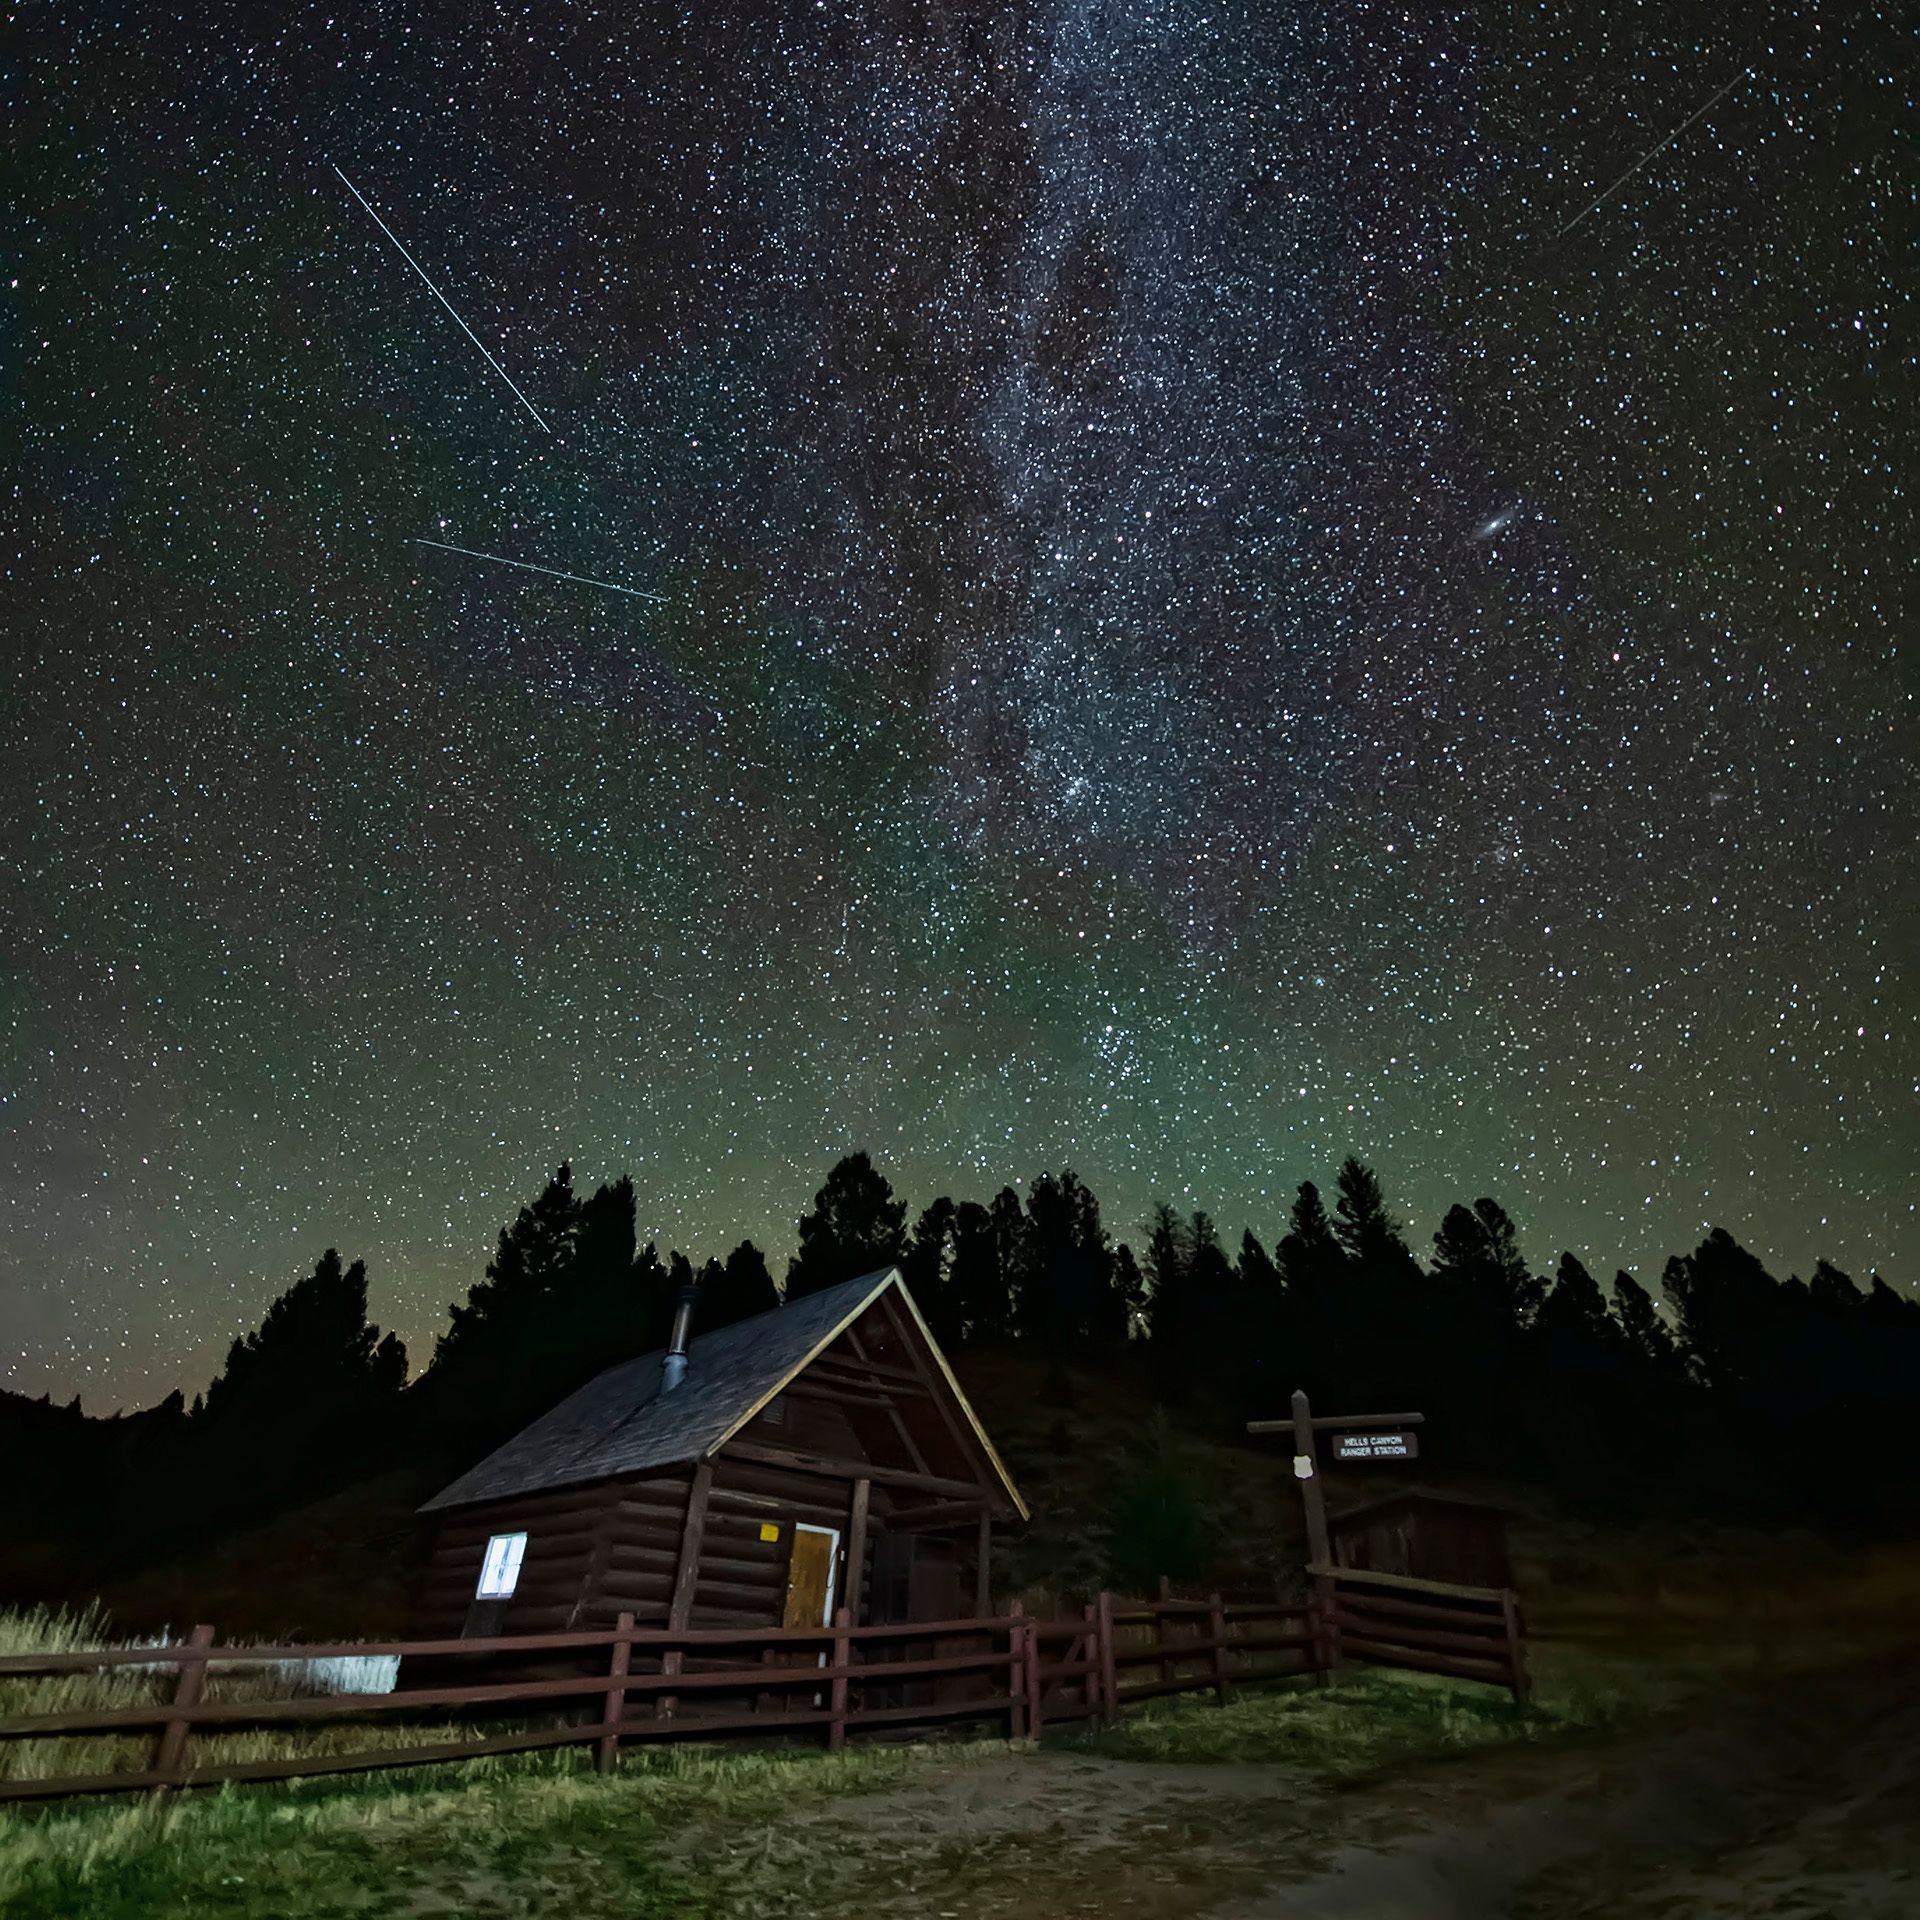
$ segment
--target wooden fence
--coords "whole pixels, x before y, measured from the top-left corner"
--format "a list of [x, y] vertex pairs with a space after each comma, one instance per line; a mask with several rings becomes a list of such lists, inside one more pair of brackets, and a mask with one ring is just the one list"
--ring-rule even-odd
[[1393, 1666], [1491, 1684], [1511, 1690], [1516, 1703], [1525, 1706], [1530, 1694], [1523, 1628], [1517, 1597], [1511, 1589], [1478, 1588], [1343, 1568], [1311, 1568], [1319, 1604], [1329, 1611], [1327, 1630], [1333, 1663], [1355, 1661]]
[[[1491, 1682], [1526, 1698], [1524, 1649], [1512, 1594], [1318, 1568], [1307, 1607], [1164, 1598], [1143, 1604], [1102, 1592], [1077, 1618], [1037, 1621], [1015, 1606], [999, 1617], [854, 1627], [843, 1608], [829, 1628], [660, 1631], [636, 1628], [628, 1614], [610, 1631], [378, 1644], [220, 1647], [208, 1625], [173, 1646], [0, 1657], [0, 1683], [131, 1668], [171, 1673], [170, 1697], [140, 1704], [0, 1716], [0, 1742], [100, 1736], [151, 1740], [146, 1766], [45, 1778], [0, 1778], [0, 1802], [183, 1788], [428, 1764], [555, 1747], [592, 1745], [601, 1771], [614, 1769], [622, 1743], [808, 1730], [837, 1750], [851, 1731], [991, 1719], [1017, 1740], [1075, 1718], [1110, 1725], [1130, 1703], [1179, 1692], [1210, 1691], [1223, 1704], [1236, 1686], [1308, 1678], [1327, 1683], [1348, 1661], [1375, 1662]], [[395, 1692], [251, 1700], [210, 1698], [210, 1677], [276, 1662], [382, 1655], [431, 1666], [522, 1667], [510, 1679], [407, 1687]], [[445, 1741], [195, 1764], [193, 1738], [259, 1727], [348, 1725], [395, 1716], [446, 1723]], [[492, 1733], [462, 1724], [532, 1713], [542, 1721]]]

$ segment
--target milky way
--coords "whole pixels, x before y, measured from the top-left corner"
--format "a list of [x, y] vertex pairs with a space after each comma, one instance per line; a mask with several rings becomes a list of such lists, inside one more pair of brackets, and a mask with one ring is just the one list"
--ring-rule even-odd
[[[1920, 1274], [1913, 676], [1900, 651], [1913, 580], [1913, 37], [1892, 9], [1571, 8], [1500, 21], [1376, 6], [1065, 0], [1025, 8], [809, 5], [604, 10], [543, 6], [44, 13], [16, 40], [7, 623], [0, 1378], [105, 1404], [201, 1382], [225, 1342], [328, 1243], [368, 1260], [376, 1313], [425, 1350], [503, 1220], [565, 1154], [585, 1181], [632, 1172], [645, 1233], [705, 1253], [749, 1232], [777, 1252], [832, 1158], [865, 1145], [915, 1204], [1073, 1164], [1126, 1232], [1160, 1196], [1273, 1236], [1293, 1185], [1361, 1152], [1423, 1238], [1452, 1199], [1500, 1196], [1535, 1253], [1648, 1266], [1722, 1222], [1779, 1264]], [[341, 189], [335, 165], [408, 240], [511, 392]], [[555, 579], [422, 551], [420, 540], [557, 571]]]

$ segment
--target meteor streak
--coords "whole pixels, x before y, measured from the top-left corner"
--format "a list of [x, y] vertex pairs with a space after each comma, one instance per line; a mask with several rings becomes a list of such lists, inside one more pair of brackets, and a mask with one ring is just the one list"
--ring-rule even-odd
[[1748, 75], [1750, 70], [1743, 68], [1711, 96], [1675, 130], [1637, 161], [1592, 202], [1560, 228], [1556, 237], [1563, 237], [1607, 201], [1624, 184], [1679, 138], [1712, 107]]
[[553, 431], [524, 393], [513, 381], [504, 368], [431, 280], [392, 230], [338, 166], [334, 163], [333, 170], [431, 291], [472, 341], [531, 416], [546, 431]]
[[411, 543], [435, 548], [519, 569], [532, 571], [567, 581], [663, 603], [667, 601], [668, 596], [600, 580], [553, 568], [467, 548], [436, 540], [414, 536]]

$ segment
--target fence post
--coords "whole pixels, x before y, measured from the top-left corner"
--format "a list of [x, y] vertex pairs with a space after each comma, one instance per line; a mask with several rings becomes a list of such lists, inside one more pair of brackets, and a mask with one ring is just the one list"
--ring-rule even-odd
[[1029, 1656], [1027, 1666], [1028, 1700], [1028, 1734], [1036, 1743], [1040, 1739], [1044, 1724], [1044, 1681], [1043, 1658], [1037, 1622], [1030, 1622], [1028, 1629], [1027, 1643]]
[[845, 1606], [835, 1609], [833, 1620], [832, 1662], [835, 1672], [830, 1685], [828, 1744], [830, 1750], [839, 1751], [845, 1744], [848, 1707], [849, 1679], [846, 1669], [850, 1663], [851, 1649], [850, 1627], [851, 1612]]
[[[203, 1623], [194, 1625], [185, 1646], [203, 1656], [179, 1661], [172, 1705], [187, 1709], [199, 1703], [205, 1691], [208, 1663], [204, 1655], [214, 1642], [215, 1627]], [[152, 1770], [168, 1778], [154, 1789], [154, 1798], [164, 1798], [170, 1786], [181, 1784], [191, 1723], [183, 1718], [165, 1722], [157, 1738], [152, 1760]]]
[[1024, 1610], [1022, 1602], [1016, 1598], [1008, 1604], [1008, 1656], [1007, 1679], [1008, 1709], [1008, 1736], [1010, 1741], [1018, 1741], [1023, 1738], [1027, 1690], [1026, 1686], [1024, 1656], [1025, 1641], [1023, 1620]]
[[1511, 1688], [1516, 1705], [1524, 1709], [1529, 1704], [1530, 1686], [1516, 1594], [1512, 1589], [1504, 1589], [1501, 1596]]
[[1339, 1644], [1340, 1630], [1336, 1614], [1337, 1594], [1334, 1582], [1325, 1576], [1313, 1576], [1308, 1602], [1313, 1662], [1318, 1677], [1316, 1684], [1323, 1687], [1333, 1685], [1335, 1670], [1342, 1664]]
[[1117, 1685], [1117, 1667], [1113, 1615], [1113, 1594], [1103, 1588], [1098, 1594], [1096, 1607], [1097, 1655], [1105, 1722], [1110, 1726], [1118, 1723], [1120, 1707]]
[[1226, 1661], [1226, 1617], [1221, 1592], [1215, 1591], [1209, 1595], [1208, 1605], [1209, 1635], [1213, 1642], [1212, 1666], [1217, 1704], [1224, 1706], [1230, 1701], [1230, 1691]]
[[1175, 1662], [1169, 1655], [1170, 1641], [1169, 1618], [1162, 1610], [1171, 1598], [1171, 1580], [1165, 1573], [1159, 1576], [1157, 1593], [1158, 1601], [1154, 1616], [1154, 1639], [1163, 1651], [1159, 1664], [1159, 1677], [1164, 1686], [1174, 1679]]
[[1090, 1601], [1082, 1608], [1087, 1671], [1083, 1678], [1083, 1699], [1089, 1722], [1098, 1722], [1103, 1716], [1098, 1622], [1095, 1605]]
[[610, 1685], [604, 1699], [602, 1718], [605, 1729], [598, 1742], [596, 1757], [597, 1770], [604, 1775], [616, 1771], [619, 1745], [618, 1725], [624, 1719], [626, 1702], [626, 1677], [629, 1671], [632, 1645], [630, 1635], [634, 1626], [634, 1613], [623, 1611], [617, 1617], [609, 1670]]

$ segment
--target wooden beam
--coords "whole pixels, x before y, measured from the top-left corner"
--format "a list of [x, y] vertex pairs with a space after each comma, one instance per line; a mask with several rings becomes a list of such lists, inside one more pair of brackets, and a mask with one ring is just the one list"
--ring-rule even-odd
[[896, 1389], [875, 1387], [863, 1390], [801, 1375], [784, 1390], [783, 1398], [808, 1399], [837, 1405], [858, 1407], [879, 1412], [893, 1411]]
[[[812, 1363], [813, 1368], [826, 1368], [830, 1375], [845, 1376], [850, 1380], [869, 1375], [873, 1378], [891, 1384], [914, 1386], [921, 1384], [920, 1377], [913, 1371], [867, 1357], [862, 1353], [850, 1358], [829, 1352], [822, 1355]], [[848, 1329], [849, 1345], [859, 1346]]]
[[[684, 1632], [688, 1627], [697, 1585], [706, 1519], [714, 1472], [712, 1462], [702, 1461], [694, 1471], [682, 1532], [676, 1576], [668, 1613], [668, 1631]], [[668, 1649], [662, 1656], [662, 1673], [680, 1673], [684, 1657], [680, 1649]], [[678, 1704], [674, 1695], [659, 1696], [656, 1711], [662, 1717], [671, 1715]]]
[[[1424, 1414], [1417, 1412], [1401, 1412], [1342, 1416], [1313, 1416], [1308, 1423], [1313, 1430], [1355, 1429], [1424, 1425]], [[1296, 1423], [1293, 1419], [1251, 1421], [1245, 1423], [1248, 1434], [1268, 1434], [1294, 1431]]]
[[879, 1303], [935, 1407], [937, 1413], [963, 1459], [972, 1459], [975, 1450], [956, 1419], [945, 1395], [939, 1391], [932, 1370], [927, 1364], [914, 1331], [909, 1328], [890, 1290]]
[[798, 1449], [786, 1448], [735, 1439], [724, 1444], [722, 1455], [758, 1464], [852, 1480], [866, 1477], [879, 1484], [904, 1486], [963, 1499], [989, 1498], [989, 1490], [976, 1484]]
[[851, 1500], [846, 1552], [846, 1572], [845, 1587], [846, 1615], [856, 1627], [863, 1622], [864, 1563], [866, 1550], [871, 1489], [871, 1477], [861, 1477], [854, 1482]]
[[[898, 1408], [889, 1404], [886, 1409], [896, 1435], [906, 1453], [913, 1470], [925, 1473], [928, 1467], [926, 1458], [907, 1426]], [[845, 1338], [864, 1364], [873, 1364], [867, 1354], [865, 1343], [860, 1340], [857, 1329], [850, 1327]]]
[[973, 1526], [985, 1509], [985, 1501], [966, 1503], [950, 1502], [892, 1511], [880, 1516], [888, 1530], [901, 1532], [938, 1531], [950, 1527]]
[[688, 1627], [696, 1587], [706, 1519], [714, 1474], [712, 1462], [702, 1461], [693, 1474], [682, 1531], [675, 1582], [669, 1609], [669, 1629], [683, 1631]]
[[992, 1522], [990, 1510], [983, 1503], [978, 1518], [977, 1557], [975, 1603], [975, 1617], [984, 1618], [990, 1615]]

